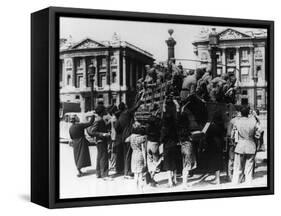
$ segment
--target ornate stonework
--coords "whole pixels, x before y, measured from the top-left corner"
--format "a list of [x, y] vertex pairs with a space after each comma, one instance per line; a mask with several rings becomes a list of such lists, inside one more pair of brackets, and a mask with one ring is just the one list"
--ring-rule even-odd
[[219, 34], [219, 39], [222, 40], [233, 40], [245, 38], [249, 38], [251, 37], [245, 34], [241, 34], [243, 33], [236, 31], [232, 29], [228, 29]]
[[104, 47], [103, 45], [97, 42], [90, 39], [87, 39], [83, 41], [76, 45], [71, 48], [74, 49], [80, 49], [95, 48]]

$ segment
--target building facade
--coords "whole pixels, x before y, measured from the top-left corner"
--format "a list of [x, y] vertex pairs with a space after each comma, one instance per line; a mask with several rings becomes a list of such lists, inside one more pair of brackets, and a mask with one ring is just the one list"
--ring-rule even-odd
[[[268, 73], [266, 65], [268, 61], [266, 54], [267, 35], [266, 31], [258, 30], [260, 31], [246, 32], [246, 33], [229, 28], [218, 32], [218, 37], [219, 41], [216, 52], [217, 60], [217, 74], [219, 75], [231, 72], [235, 73], [238, 81], [237, 83], [240, 88], [237, 100], [237, 104], [248, 104], [253, 108], [266, 109], [267, 105], [267, 79]], [[211, 58], [210, 56], [209, 35], [209, 31], [202, 31], [197, 40], [193, 42], [194, 52], [197, 57], [198, 63], [197, 67], [202, 67], [210, 69]]]
[[[86, 112], [91, 110], [91, 100], [95, 107], [98, 100], [103, 100], [106, 107], [113, 104], [118, 104], [122, 101], [129, 105], [133, 102], [136, 91], [136, 84], [138, 79], [145, 76], [145, 65], [151, 65], [154, 61], [152, 54], [133, 45], [125, 41], [118, 40], [98, 42], [89, 38], [87, 38], [75, 44], [69, 43], [65, 39], [61, 39], [60, 50], [60, 101], [65, 102], [80, 103], [81, 112]], [[91, 70], [95, 72], [93, 79], [91, 79]], [[93, 88], [93, 95], [91, 92], [91, 88]]]

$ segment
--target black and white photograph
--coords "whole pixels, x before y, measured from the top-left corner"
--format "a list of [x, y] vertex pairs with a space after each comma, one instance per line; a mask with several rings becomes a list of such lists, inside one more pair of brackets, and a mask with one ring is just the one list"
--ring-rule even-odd
[[267, 150], [268, 122], [268, 59], [267, 55], [268, 31], [262, 28], [152, 22], [90, 18], [66, 17], [61, 16], [59, 20], [59, 162], [59, 199], [100, 197], [128, 195], [220, 190], [268, 187], [268, 154]]

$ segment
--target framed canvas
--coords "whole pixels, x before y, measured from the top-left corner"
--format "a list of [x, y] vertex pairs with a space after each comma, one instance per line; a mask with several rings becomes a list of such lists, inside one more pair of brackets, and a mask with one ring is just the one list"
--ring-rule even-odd
[[50, 208], [54, 208], [182, 200], [273, 194], [274, 190], [274, 67], [274, 21], [269, 21], [131, 12], [51, 7], [32, 13], [31, 18], [31, 119], [32, 123], [31, 158], [31, 202]]

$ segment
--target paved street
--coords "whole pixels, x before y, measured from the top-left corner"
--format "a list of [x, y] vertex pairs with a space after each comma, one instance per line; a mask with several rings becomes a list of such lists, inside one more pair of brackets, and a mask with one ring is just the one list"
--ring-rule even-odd
[[[157, 174], [156, 179], [160, 184], [155, 188], [147, 186], [141, 191], [136, 190], [133, 180], [126, 180], [121, 176], [115, 178], [111, 181], [105, 181], [101, 179], [97, 179], [95, 173], [96, 146], [90, 146], [90, 153], [92, 162], [92, 166], [85, 169], [88, 175], [80, 178], [76, 177], [77, 171], [75, 166], [72, 147], [66, 144], [60, 144], [60, 197], [63, 198], [88, 197], [98, 196], [119, 195], [146, 193], [174, 192], [179, 191], [205, 190], [216, 189], [221, 189], [234, 188], [230, 183], [226, 181], [226, 174], [222, 172], [222, 184], [218, 186], [211, 183], [214, 176], [210, 176], [202, 182], [199, 181], [201, 175], [194, 175], [189, 182], [193, 185], [187, 189], [181, 183], [182, 179], [178, 177], [178, 185], [173, 188], [167, 188], [167, 180], [165, 172]], [[263, 161], [266, 157], [266, 153], [262, 152], [257, 154], [257, 165], [253, 187], [262, 186], [266, 186], [267, 182], [267, 169], [266, 165]], [[241, 187], [247, 187], [242, 185], [241, 185]]]

